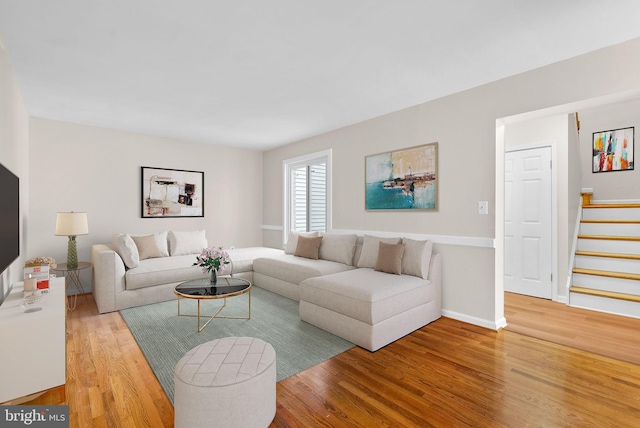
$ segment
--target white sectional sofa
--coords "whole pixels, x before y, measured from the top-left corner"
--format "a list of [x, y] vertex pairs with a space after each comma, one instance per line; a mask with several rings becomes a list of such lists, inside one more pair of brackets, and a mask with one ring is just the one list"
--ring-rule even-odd
[[[320, 237], [292, 233], [284, 250], [262, 247], [227, 250], [232, 260], [233, 275], [251, 280], [254, 285], [300, 302], [300, 316], [302, 320], [328, 331], [371, 351], [376, 350], [441, 317], [441, 255], [432, 253], [430, 241], [416, 241], [404, 238], [381, 238], [370, 236], [327, 234]], [[207, 246], [203, 231], [193, 232], [166, 232], [153, 235], [157, 242], [168, 241], [167, 249], [160, 251], [161, 257], [143, 258], [135, 264], [135, 249], [141, 238], [137, 237], [134, 245], [121, 235], [114, 235], [111, 246], [97, 245], [92, 246], [93, 278], [93, 293], [100, 313], [162, 301], [174, 299], [174, 287], [181, 282], [204, 276], [201, 269], [192, 265], [201, 249]], [[143, 244], [137, 246], [139, 255], [148, 255]], [[311, 248], [311, 254], [301, 250], [304, 246]], [[147, 243], [153, 240], [147, 236]]]
[[[133, 241], [124, 238], [129, 235], [114, 235], [111, 245], [93, 245], [91, 250], [93, 295], [100, 313], [110, 312], [132, 307], [175, 299], [174, 288], [183, 281], [209, 276], [203, 273], [201, 268], [193, 265], [197, 255], [207, 244], [204, 231], [194, 232], [161, 232], [153, 235], [160, 250], [160, 256], [148, 258], [139, 257], [145, 250], [140, 251]], [[227, 250], [233, 262], [225, 273], [253, 281], [253, 262], [256, 258], [282, 255], [282, 250], [263, 247], [252, 247]]]

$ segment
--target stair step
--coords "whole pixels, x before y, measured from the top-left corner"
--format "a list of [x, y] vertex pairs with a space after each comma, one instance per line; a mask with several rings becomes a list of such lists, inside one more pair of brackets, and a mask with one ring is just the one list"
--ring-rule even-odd
[[640, 254], [640, 241], [624, 241], [608, 240], [586, 239], [578, 239], [576, 249], [581, 251], [602, 252], [614, 253], [635, 254]]
[[632, 236], [619, 236], [597, 235], [591, 235], [579, 234], [577, 239], [583, 239], [602, 240], [625, 241], [640, 241], [640, 237]]
[[640, 220], [640, 206], [631, 208], [623, 209], [608, 207], [604, 208], [594, 209], [586, 208], [582, 210], [582, 219], [585, 220]]
[[604, 252], [590, 251], [586, 251], [578, 250], [575, 254], [580, 256], [599, 257], [612, 258], [625, 259], [636, 260], [640, 260], [640, 254], [630, 254], [614, 253]]
[[640, 224], [640, 220], [636, 220], [606, 219], [583, 219], [582, 218], [581, 223], [590, 224], [595, 224], [593, 223], [602, 224]]
[[640, 204], [636, 203], [613, 203], [609, 204], [591, 204], [584, 206], [582, 208], [589, 209], [613, 208], [640, 208]]
[[615, 299], [628, 301], [640, 303], [640, 296], [636, 295], [599, 290], [587, 288], [576, 286], [570, 286], [570, 292], [590, 295]]
[[575, 268], [571, 271], [575, 274], [580, 274], [598, 276], [604, 277], [624, 279], [629, 280], [635, 280], [640, 281], [640, 274], [636, 274], [623, 272], [617, 272], [600, 270], [580, 268]]
[[600, 222], [596, 223], [592, 222], [581, 222], [579, 234], [589, 236], [613, 236], [636, 237], [640, 237], [640, 221], [632, 223], [624, 223]]

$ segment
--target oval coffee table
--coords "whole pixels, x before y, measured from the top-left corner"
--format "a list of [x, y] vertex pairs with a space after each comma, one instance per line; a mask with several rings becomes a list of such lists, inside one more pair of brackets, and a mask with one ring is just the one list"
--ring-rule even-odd
[[[252, 285], [250, 281], [240, 278], [226, 277], [218, 277], [217, 285], [211, 285], [209, 278], [196, 279], [181, 283], [175, 287], [174, 292], [178, 297], [178, 316], [189, 316], [198, 318], [198, 332], [200, 332], [215, 318], [250, 319], [251, 311], [251, 289]], [[247, 317], [218, 316], [218, 315], [226, 306], [226, 298], [240, 295], [249, 293], [248, 300], [248, 313]], [[202, 300], [213, 300], [215, 299], [224, 299], [224, 304], [212, 315], [201, 315], [200, 304]], [[180, 310], [180, 302], [181, 298], [193, 299], [197, 300], [197, 315], [189, 314], [182, 314]], [[200, 323], [200, 316], [209, 318], [201, 327]]]

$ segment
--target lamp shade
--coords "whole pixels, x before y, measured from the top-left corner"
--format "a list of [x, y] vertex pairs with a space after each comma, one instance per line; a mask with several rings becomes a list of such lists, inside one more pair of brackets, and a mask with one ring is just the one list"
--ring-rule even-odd
[[85, 235], [89, 233], [88, 229], [87, 214], [84, 212], [57, 212], [55, 236], [70, 236]]

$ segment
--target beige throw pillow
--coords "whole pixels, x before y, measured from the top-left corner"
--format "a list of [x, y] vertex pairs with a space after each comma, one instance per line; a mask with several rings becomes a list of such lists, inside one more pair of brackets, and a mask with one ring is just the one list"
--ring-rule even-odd
[[428, 278], [430, 261], [433, 244], [431, 240], [421, 241], [403, 238], [403, 244], [405, 244], [405, 250], [402, 262], [402, 273], [426, 279]]
[[323, 238], [322, 236], [315, 237], [311, 237], [299, 236], [297, 245], [296, 250], [293, 256], [297, 256], [317, 260], [318, 258], [320, 245]]
[[150, 258], [158, 258], [163, 256], [157, 244], [156, 237], [153, 235], [149, 235], [147, 236], [133, 236], [131, 237], [135, 244], [138, 250], [140, 260], [144, 260]]
[[320, 235], [318, 231], [310, 232], [300, 232], [290, 231], [284, 250], [285, 254], [294, 254], [296, 250], [298, 242], [298, 236], [312, 237], [316, 237]]
[[[162, 232], [158, 232], [153, 234], [156, 240], [157, 245], [162, 257], [167, 257], [169, 256], [167, 236], [167, 231]], [[135, 234], [129, 234], [129, 236], [134, 237], [143, 237], [149, 235], [142, 235], [137, 233]]]
[[401, 275], [402, 271], [402, 266], [403, 254], [405, 250], [405, 244], [387, 244], [381, 241], [379, 244], [378, 258], [375, 266], [375, 270], [398, 275]]
[[365, 235], [364, 238], [360, 257], [357, 266], [360, 268], [375, 268], [378, 257], [379, 242], [383, 242], [389, 244], [400, 244], [402, 241], [400, 237], [394, 238], [383, 238], [367, 235]]

